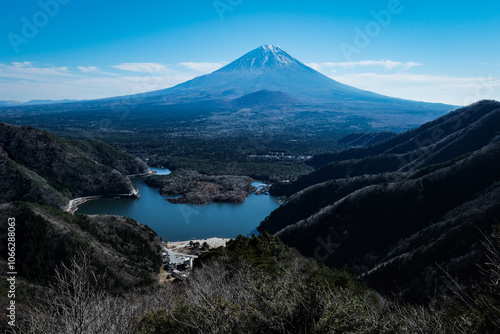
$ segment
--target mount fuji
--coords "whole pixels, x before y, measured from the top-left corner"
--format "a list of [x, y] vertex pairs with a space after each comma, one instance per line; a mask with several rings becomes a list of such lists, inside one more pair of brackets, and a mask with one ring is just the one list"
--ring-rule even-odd
[[[418, 102], [389, 97], [355, 88], [336, 81], [314, 70], [290, 55], [278, 46], [270, 45], [263, 45], [251, 51], [227, 65], [209, 74], [201, 76], [167, 89], [141, 94], [140, 97], [154, 100], [158, 99], [168, 103], [176, 103], [202, 99], [208, 100], [219, 99], [229, 100], [260, 91], [270, 91], [286, 93], [304, 104], [341, 104], [345, 107], [357, 102], [363, 104], [369, 102], [395, 105], [394, 104], [417, 109], [434, 110], [438, 112], [445, 110], [449, 111], [454, 109], [444, 105]], [[356, 108], [364, 108], [359, 104]]]
[[[225, 66], [209, 74], [203, 75], [170, 88], [139, 94], [86, 101], [34, 106], [0, 107], [0, 116], [4, 110], [9, 114], [19, 114], [47, 115], [52, 112], [80, 115], [85, 110], [87, 118], [113, 119], [117, 111], [126, 108], [128, 117], [148, 118], [152, 121], [157, 118], [182, 118], [189, 122], [194, 117], [211, 117], [218, 113], [233, 115], [234, 120], [225, 119], [228, 125], [242, 121], [236, 114], [247, 109], [258, 113], [252, 119], [264, 121], [263, 115], [274, 114], [270, 119], [279, 120], [276, 124], [281, 126], [284, 120], [296, 122], [300, 119], [312, 126], [331, 124], [346, 126], [346, 117], [352, 129], [379, 130], [405, 130], [435, 119], [457, 108], [449, 105], [413, 101], [390, 97], [359, 89], [338, 82], [314, 70], [290, 55], [278, 46], [264, 45], [249, 52]], [[115, 125], [123, 121], [123, 114], [119, 120], [113, 121]]]

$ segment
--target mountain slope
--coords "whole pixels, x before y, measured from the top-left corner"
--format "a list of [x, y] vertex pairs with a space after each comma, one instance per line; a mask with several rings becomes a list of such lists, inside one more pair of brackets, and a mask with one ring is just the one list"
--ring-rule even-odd
[[397, 133], [385, 131], [380, 132], [368, 133], [353, 133], [346, 136], [337, 141], [339, 144], [343, 144], [352, 147], [357, 147], [368, 146], [384, 141], [397, 135]]
[[430, 147], [448, 136], [453, 134], [458, 135], [459, 131], [463, 130], [467, 132], [467, 128], [474, 125], [477, 121], [484, 122], [476, 124], [480, 126], [483, 124], [490, 113], [500, 108], [500, 102], [484, 100], [471, 105], [456, 110], [423, 125], [415, 129], [399, 134], [399, 135], [381, 143], [364, 148], [354, 149], [332, 154], [318, 155], [308, 162], [313, 167], [318, 168], [332, 162], [343, 161], [351, 159], [358, 159], [370, 156], [384, 154], [403, 154], [425, 148]]
[[[69, 265], [70, 259], [81, 255], [81, 251], [86, 252], [90, 259], [94, 274], [107, 276], [107, 288], [114, 291], [146, 285], [155, 282], [161, 265], [160, 242], [155, 232], [149, 228], [125, 217], [99, 215], [99, 216], [72, 215], [53, 208], [34, 204], [17, 202], [17, 203], [0, 204], [0, 236], [3, 240], [7, 240], [7, 227], [8, 217], [16, 217], [16, 253], [17, 257], [16, 268], [19, 277], [45, 284], [54, 280], [55, 269], [63, 264]], [[1, 256], [0, 263], [6, 263], [7, 243], [3, 241], [0, 245]]]
[[240, 108], [245, 108], [259, 107], [266, 108], [282, 106], [287, 106], [300, 104], [301, 102], [288, 94], [282, 92], [263, 90], [259, 90], [261, 91], [254, 92], [235, 99], [231, 101], [231, 104]]
[[147, 165], [117, 150], [108, 145], [94, 140], [82, 141], [73, 141], [60, 138], [46, 132], [29, 127], [20, 127], [0, 123], [0, 174], [2, 178], [0, 202], [25, 201], [62, 207], [72, 198], [78, 197], [109, 194], [132, 194], [136, 192], [126, 174], [137, 174], [147, 172]]
[[357, 148], [337, 153], [315, 156], [306, 163], [318, 169], [290, 184], [278, 184], [271, 189], [271, 193], [278, 195], [290, 195], [312, 185], [332, 179], [388, 172], [415, 170], [434, 164], [444, 163], [452, 159], [479, 149], [486, 145], [498, 134], [500, 121], [500, 102], [494, 101], [481, 101], [472, 105], [457, 110], [412, 130], [400, 134], [383, 142], [366, 147]]
[[[452, 115], [435, 121], [371, 147], [351, 150], [335, 155], [339, 161], [327, 165], [305, 178], [314, 185], [308, 187], [304, 182], [296, 189], [302, 189], [261, 223], [258, 230], [274, 233], [288, 245], [331, 266], [346, 267], [352, 272], [362, 277], [371, 285], [387, 293], [398, 293], [407, 300], [425, 302], [435, 292], [444, 292], [447, 288], [447, 273], [465, 284], [478, 275], [477, 263], [485, 260], [485, 249], [480, 245], [485, 235], [489, 235], [500, 218], [500, 172], [498, 168], [500, 161], [500, 102], [484, 101], [466, 108], [460, 109]], [[429, 144], [422, 149], [425, 154], [414, 154], [403, 167], [397, 164], [398, 157], [411, 157], [411, 148], [415, 146], [414, 137]], [[340, 160], [344, 157], [361, 157], [368, 152], [382, 152], [362, 158]], [[447, 134], [437, 140], [430, 140], [433, 133]], [[400, 138], [410, 138], [409, 142]]]

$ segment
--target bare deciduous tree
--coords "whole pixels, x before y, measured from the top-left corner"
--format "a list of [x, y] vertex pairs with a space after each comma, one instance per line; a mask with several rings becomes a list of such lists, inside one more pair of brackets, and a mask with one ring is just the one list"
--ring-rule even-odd
[[64, 265], [56, 271], [56, 282], [50, 286], [42, 302], [44, 306], [33, 311], [31, 318], [28, 333], [52, 334], [57, 333], [80, 334], [118, 333], [122, 334], [131, 333], [131, 325], [141, 308], [142, 303], [137, 299], [131, 302], [125, 297], [110, 296], [104, 289], [104, 281], [102, 277], [97, 277], [91, 267], [90, 258], [87, 253], [83, 252], [78, 258], [72, 258], [69, 266]]

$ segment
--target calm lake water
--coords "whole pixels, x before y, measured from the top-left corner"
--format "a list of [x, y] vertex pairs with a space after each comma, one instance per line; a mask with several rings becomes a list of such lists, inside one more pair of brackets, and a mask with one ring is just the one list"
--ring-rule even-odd
[[[272, 196], [251, 194], [243, 204], [213, 203], [201, 206], [186, 204], [172, 204], [159, 194], [159, 189], [148, 187], [144, 182], [144, 178], [135, 178], [131, 180], [140, 190], [140, 199], [116, 198], [104, 198], [87, 202], [79, 206], [77, 213], [92, 214], [111, 214], [129, 217], [152, 228], [161, 238], [172, 241], [208, 238], [212, 237], [233, 238], [240, 234], [245, 235], [257, 234], [256, 228], [261, 221], [279, 206], [277, 197]], [[160, 175], [170, 174], [170, 170], [150, 168]], [[263, 184], [259, 182], [254, 182], [255, 187]]]

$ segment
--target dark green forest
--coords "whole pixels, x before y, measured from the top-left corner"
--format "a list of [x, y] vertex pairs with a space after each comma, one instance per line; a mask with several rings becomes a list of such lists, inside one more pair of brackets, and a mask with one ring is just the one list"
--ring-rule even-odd
[[61, 138], [51, 133], [30, 127], [21, 127], [0, 123], [0, 175], [2, 179], [0, 186], [0, 203], [6, 203], [16, 201], [22, 201], [49, 205], [61, 208], [67, 205], [69, 200], [77, 197], [116, 194], [132, 194], [134, 189], [127, 175], [134, 174], [146, 173], [148, 169], [145, 163], [106, 144], [92, 139], [84, 140], [70, 140]]
[[450, 293], [451, 280], [459, 280], [464, 289], [468, 289], [479, 276], [476, 264], [488, 261], [481, 243], [485, 236], [491, 237], [500, 217], [499, 169], [500, 143], [498, 132], [500, 121], [500, 103], [493, 101], [483, 101], [451, 113], [436, 120], [377, 144], [328, 155], [317, 156], [307, 162], [317, 168], [314, 172], [300, 177], [292, 183], [276, 183], [269, 191], [274, 194], [292, 195], [283, 205], [272, 213], [262, 223], [257, 230], [275, 234], [289, 246], [332, 267], [345, 268], [384, 295], [395, 295], [408, 301], [426, 304], [432, 297]]

